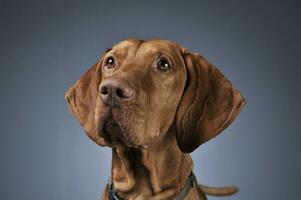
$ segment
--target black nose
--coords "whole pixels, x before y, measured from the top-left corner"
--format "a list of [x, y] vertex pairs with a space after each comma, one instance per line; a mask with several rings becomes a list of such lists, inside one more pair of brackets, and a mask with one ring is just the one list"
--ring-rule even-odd
[[116, 79], [109, 79], [102, 82], [99, 87], [100, 95], [104, 103], [111, 105], [119, 105], [121, 102], [132, 99], [134, 93], [132, 89], [124, 82], [120, 80]]

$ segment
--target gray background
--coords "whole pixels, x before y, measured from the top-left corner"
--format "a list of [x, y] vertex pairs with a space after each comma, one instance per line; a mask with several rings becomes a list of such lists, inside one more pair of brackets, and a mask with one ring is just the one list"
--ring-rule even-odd
[[99, 199], [108, 178], [110, 170], [111, 153], [109, 148], [100, 148], [88, 139], [79, 125], [68, 112], [64, 97], [67, 87], [74, 83], [99, 57], [102, 51], [118, 41], [131, 37], [143, 38], [162, 37], [178, 42], [192, 51], [199, 52], [210, 61], [218, 66], [221, 70], [243, 94], [247, 101], [246, 107], [230, 127], [220, 136], [197, 149], [192, 155], [195, 163], [195, 172], [200, 182], [210, 185], [219, 186], [232, 184], [240, 187], [240, 192], [232, 197], [208, 199], [259, 200], [301, 199], [300, 184], [300, 132], [300, 65], [301, 7], [299, 1], [190, 1], [150, 2], [110, 1], [27, 1], [1, 0], [0, 5], [0, 95], [0, 129], [1, 133], [0, 154], [0, 200], [66, 200]]

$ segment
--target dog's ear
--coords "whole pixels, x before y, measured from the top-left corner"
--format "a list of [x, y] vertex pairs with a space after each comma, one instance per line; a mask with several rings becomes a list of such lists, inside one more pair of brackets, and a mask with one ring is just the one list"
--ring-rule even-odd
[[105, 146], [106, 144], [105, 140], [99, 136], [95, 121], [95, 112], [97, 105], [99, 102], [98, 86], [99, 86], [101, 79], [102, 57], [98, 62], [93, 65], [89, 70], [85, 72], [77, 82], [68, 89], [65, 95], [66, 100], [70, 111], [76, 119], [84, 128], [86, 133], [93, 141], [102, 146]]
[[221, 133], [226, 128], [227, 128], [239, 113], [245, 103], [244, 99], [241, 95], [216, 67], [211, 64], [201, 56], [197, 54], [190, 53], [186, 50], [182, 48], [182, 55], [184, 59], [187, 73], [187, 78], [185, 87], [181, 101], [179, 105], [175, 120], [177, 141], [180, 148], [183, 152], [188, 153], [192, 152], [200, 145]]

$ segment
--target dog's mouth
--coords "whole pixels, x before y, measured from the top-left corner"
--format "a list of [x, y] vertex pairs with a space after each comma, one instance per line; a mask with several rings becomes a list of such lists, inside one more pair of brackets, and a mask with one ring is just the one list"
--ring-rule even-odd
[[104, 121], [102, 128], [103, 135], [105, 140], [109, 143], [109, 145], [113, 147], [117, 145], [115, 144], [122, 142], [128, 145], [128, 146], [132, 146], [132, 142], [129, 139], [126, 133], [125, 127], [123, 127], [121, 122], [116, 120], [112, 115], [109, 115]]

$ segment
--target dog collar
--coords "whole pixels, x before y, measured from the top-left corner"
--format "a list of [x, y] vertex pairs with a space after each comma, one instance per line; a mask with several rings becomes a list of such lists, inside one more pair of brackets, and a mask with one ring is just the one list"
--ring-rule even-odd
[[[192, 171], [188, 178], [185, 185], [178, 196], [172, 200], [185, 200], [185, 199], [189, 192], [192, 187], [193, 189], [195, 182], [196, 184], [196, 179], [194, 174]], [[114, 184], [110, 183], [108, 185], [109, 196], [109, 200], [123, 200], [114, 190], [113, 185]]]

